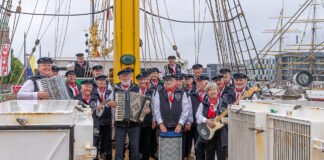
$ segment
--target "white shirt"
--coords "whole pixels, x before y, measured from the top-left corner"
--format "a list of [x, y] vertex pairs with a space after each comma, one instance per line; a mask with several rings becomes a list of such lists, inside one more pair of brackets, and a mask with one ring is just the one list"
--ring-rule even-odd
[[[154, 120], [156, 120], [158, 124], [164, 123], [163, 122], [161, 115], [160, 108], [160, 103], [159, 92], [156, 92], [155, 96], [151, 99], [153, 99], [153, 108]], [[180, 118], [178, 124], [182, 125], [183, 126], [186, 121], [189, 114], [188, 98], [187, 97], [186, 93], [184, 93], [182, 97], [182, 110]], [[172, 107], [172, 103], [170, 103], [170, 108]]]
[[37, 92], [34, 92], [34, 85], [33, 81], [29, 79], [30, 80], [25, 81], [25, 82], [17, 94], [17, 99], [20, 100], [36, 100], [38, 99], [37, 94]]
[[186, 125], [187, 124], [189, 125], [193, 123], [193, 111], [192, 107], [191, 98], [192, 97], [188, 96], [188, 108], [189, 112], [188, 110], [189, 114], [188, 112], [188, 117], [186, 121]]

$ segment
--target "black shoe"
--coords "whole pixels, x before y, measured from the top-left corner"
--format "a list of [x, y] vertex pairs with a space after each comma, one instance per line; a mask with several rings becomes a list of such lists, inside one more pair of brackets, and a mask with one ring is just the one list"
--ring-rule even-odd
[[158, 154], [156, 153], [152, 154], [151, 153], [151, 158], [156, 159], [154, 160], [158, 160]]

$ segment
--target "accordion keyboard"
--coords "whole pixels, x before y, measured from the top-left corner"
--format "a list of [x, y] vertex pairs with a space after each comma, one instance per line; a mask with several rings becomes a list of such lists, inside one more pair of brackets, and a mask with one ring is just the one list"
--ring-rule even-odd
[[117, 104], [117, 106], [115, 112], [115, 121], [123, 121], [124, 117], [123, 112], [124, 114], [123, 109], [124, 94], [122, 93], [116, 93], [116, 99], [115, 97]]

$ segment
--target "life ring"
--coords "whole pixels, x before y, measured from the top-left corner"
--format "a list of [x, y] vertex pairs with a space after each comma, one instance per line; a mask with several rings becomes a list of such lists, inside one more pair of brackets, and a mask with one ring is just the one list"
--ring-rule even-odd
[[295, 74], [293, 78], [293, 82], [298, 85], [305, 87], [309, 86], [313, 81], [313, 77], [311, 73], [307, 71], [302, 71], [300, 72]]

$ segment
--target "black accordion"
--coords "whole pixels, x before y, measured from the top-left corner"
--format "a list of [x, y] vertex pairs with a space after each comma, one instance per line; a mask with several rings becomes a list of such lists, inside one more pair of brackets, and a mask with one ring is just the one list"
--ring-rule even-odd
[[130, 92], [128, 91], [124, 92], [120, 91], [115, 93], [115, 101], [117, 102], [117, 106], [115, 109], [115, 121], [123, 122], [128, 121], [139, 123], [143, 122], [145, 116], [144, 111], [145, 108], [149, 108], [151, 100], [148, 96], [138, 93], [134, 92]]
[[64, 78], [62, 76], [58, 75], [56, 76], [47, 78], [43, 78], [36, 81], [37, 86], [41, 92], [41, 90], [43, 90], [50, 94], [50, 99], [55, 100], [67, 100], [71, 99], [71, 98], [68, 92], [67, 88], [65, 84], [66, 83]]

